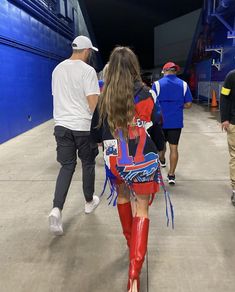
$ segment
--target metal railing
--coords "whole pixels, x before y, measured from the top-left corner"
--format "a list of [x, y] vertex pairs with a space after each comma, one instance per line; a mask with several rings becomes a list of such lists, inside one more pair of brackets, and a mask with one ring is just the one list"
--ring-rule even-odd
[[217, 81], [200, 81], [199, 83], [198, 81], [197, 94], [197, 99], [198, 103], [200, 100], [206, 100], [208, 106], [210, 105], [210, 101], [212, 97], [212, 93], [214, 89], [215, 92], [217, 101], [219, 102], [220, 100], [220, 95], [221, 89], [223, 85], [223, 82]]

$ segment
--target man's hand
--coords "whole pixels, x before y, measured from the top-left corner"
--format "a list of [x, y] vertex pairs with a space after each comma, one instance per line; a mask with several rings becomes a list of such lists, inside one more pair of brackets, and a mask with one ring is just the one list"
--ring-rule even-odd
[[184, 104], [184, 109], [188, 109], [192, 107], [192, 102], [188, 102]]
[[222, 132], [223, 130], [226, 131], [227, 131], [230, 124], [230, 122], [228, 121], [223, 121], [225, 122], [221, 123]]

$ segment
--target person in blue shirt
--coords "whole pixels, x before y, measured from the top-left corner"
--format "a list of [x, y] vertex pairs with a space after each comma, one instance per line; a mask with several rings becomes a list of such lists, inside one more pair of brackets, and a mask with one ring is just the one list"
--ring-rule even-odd
[[[161, 108], [163, 118], [163, 122], [162, 126], [165, 138], [165, 141], [169, 143], [170, 150], [170, 154], [169, 158], [170, 162], [170, 168], [168, 174], [168, 183], [174, 185], [175, 183], [175, 172], [178, 160], [178, 145], [182, 128], [183, 128], [183, 112], [184, 108], [190, 108], [192, 104], [192, 95], [188, 86], [186, 82], [177, 77], [176, 75], [180, 70], [179, 66], [172, 62], [167, 62], [163, 67], [163, 71], [164, 77], [159, 80], [154, 82], [152, 88], [155, 92]], [[166, 167], [165, 152], [166, 154], [166, 145], [164, 149], [160, 154], [160, 162], [162, 167]]]

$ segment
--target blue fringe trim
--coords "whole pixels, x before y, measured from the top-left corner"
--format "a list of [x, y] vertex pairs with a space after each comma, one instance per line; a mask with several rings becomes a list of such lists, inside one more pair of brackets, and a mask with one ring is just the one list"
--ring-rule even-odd
[[[166, 209], [167, 227], [169, 227], [170, 218], [171, 216], [171, 221], [172, 229], [174, 229], [174, 208], [172, 203], [171, 200], [169, 192], [166, 189], [161, 172], [160, 168], [160, 164], [156, 173], [156, 179], [162, 188], [164, 192], [165, 199]], [[100, 197], [102, 197], [106, 189], [108, 183], [110, 189], [110, 193], [107, 199], [109, 202], [109, 206], [112, 202], [113, 207], [117, 205], [117, 197], [118, 197], [116, 185], [115, 181], [116, 179], [115, 177], [107, 166], [105, 165], [106, 178], [105, 180], [103, 189], [101, 194]], [[130, 187], [131, 193], [134, 197], [134, 195], [132, 191]], [[169, 215], [170, 212], [170, 217]]]
[[170, 222], [169, 213], [169, 209], [170, 207], [170, 211], [171, 221], [172, 229], [174, 229], [174, 208], [170, 198], [170, 194], [169, 193], [166, 189], [161, 172], [160, 168], [160, 164], [158, 167], [157, 175], [158, 174], [158, 181], [162, 188], [164, 192], [166, 208], [167, 228], [169, 225], [169, 220]]
[[109, 196], [108, 196], [107, 200], [109, 200], [109, 206], [113, 201], [113, 206], [116, 206], [117, 202], [117, 198], [118, 196], [115, 181], [115, 177], [111, 172], [107, 166], [105, 164], [105, 168], [106, 176], [103, 189], [101, 195], [100, 193], [100, 197], [102, 197], [106, 189], [107, 185], [108, 184], [109, 184], [110, 192]]

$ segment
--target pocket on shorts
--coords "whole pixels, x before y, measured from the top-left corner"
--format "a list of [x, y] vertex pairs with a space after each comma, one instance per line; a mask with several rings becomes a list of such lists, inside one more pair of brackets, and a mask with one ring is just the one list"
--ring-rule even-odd
[[235, 133], [235, 125], [234, 125], [230, 123], [228, 129], [226, 130], [230, 133]]

